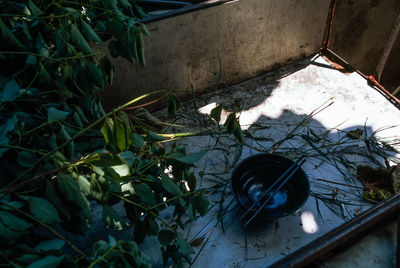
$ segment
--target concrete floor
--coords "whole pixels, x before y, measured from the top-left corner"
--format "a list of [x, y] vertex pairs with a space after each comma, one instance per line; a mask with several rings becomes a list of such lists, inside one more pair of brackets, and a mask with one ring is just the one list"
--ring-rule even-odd
[[[216, 205], [222, 199], [224, 208], [232, 201], [229, 185], [230, 172], [236, 161], [257, 153], [270, 150], [271, 145], [287, 136], [300, 122], [305, 123], [296, 129], [295, 134], [309, 134], [311, 129], [316, 136], [323, 136], [333, 144], [331, 148], [338, 150], [348, 142], [359, 151], [365, 150], [365, 144], [361, 141], [346, 139], [344, 131], [363, 129], [365, 135], [369, 136], [376, 131], [375, 137], [390, 142], [398, 142], [400, 137], [399, 133], [400, 111], [374, 89], [368, 86], [366, 81], [357, 73], [342, 73], [332, 68], [322, 57], [317, 56], [276, 70], [233, 86], [196, 98], [197, 112], [193, 107], [193, 102], [187, 102], [181, 113], [193, 118], [183, 117], [174, 123], [184, 125], [185, 129], [169, 129], [181, 132], [198, 130], [197, 113], [202, 117], [218, 104], [222, 104], [224, 108], [222, 121], [230, 111], [238, 111], [242, 128], [254, 136], [263, 137], [263, 140], [246, 139], [246, 145], [242, 147], [236, 145], [232, 138], [222, 138], [216, 143], [215, 137], [206, 136], [186, 138], [178, 141], [189, 145], [190, 151], [208, 150], [216, 146], [220, 150], [210, 150], [207, 154], [197, 165], [196, 171], [201, 171], [205, 174], [200, 186], [206, 188], [213, 185], [215, 178], [212, 174], [218, 173], [218, 180], [227, 186], [223, 191], [208, 196]], [[294, 214], [283, 218], [258, 221], [252, 228], [244, 230], [239, 219], [240, 212], [233, 201], [224, 219], [224, 232], [220, 225], [216, 225], [216, 217], [219, 205], [214, 206], [208, 214], [191, 225], [188, 237], [193, 239], [203, 237], [205, 242], [194, 249], [200, 253], [192, 267], [266, 267], [365, 210], [372, 205], [362, 201], [360, 189], [329, 183], [324, 183], [320, 179], [360, 186], [360, 182], [350, 181], [356, 178], [355, 169], [347, 169], [339, 163], [337, 167], [326, 161], [299, 135], [281, 144], [276, 152], [295, 159], [303, 152], [307, 152], [307, 161], [303, 168], [310, 180], [312, 192], [330, 194], [336, 192], [336, 198], [352, 203], [330, 209], [322, 202], [311, 196], [301, 210]], [[394, 267], [396, 229], [393, 224], [381, 228], [348, 251], [324, 263], [320, 267], [352, 267], [359, 265], [366, 267]], [[359, 164], [375, 166], [370, 160], [358, 155], [348, 156], [355, 166]], [[305, 120], [308, 115], [317, 108], [330, 102], [334, 103]], [[160, 256], [151, 255], [155, 265], [161, 265]], [[392, 165], [400, 160], [394, 156]], [[145, 245], [151, 248], [151, 241], [146, 241]], [[325, 146], [319, 143], [320, 149], [325, 150]], [[391, 126], [397, 126], [392, 128], [382, 129]], [[342, 142], [342, 146], [335, 143]]]

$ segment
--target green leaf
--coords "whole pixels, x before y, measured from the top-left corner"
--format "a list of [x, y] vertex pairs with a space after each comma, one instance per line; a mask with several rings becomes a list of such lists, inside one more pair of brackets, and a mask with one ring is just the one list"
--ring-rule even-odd
[[19, 237], [25, 233], [19, 232], [17, 232], [12, 230], [8, 228], [0, 222], [0, 236], [7, 239], [14, 239]]
[[84, 162], [100, 167], [106, 167], [124, 164], [120, 157], [117, 156], [110, 153], [94, 153], [96, 154], [92, 154], [90, 158], [89, 158]]
[[146, 140], [150, 142], [156, 142], [165, 140], [165, 138], [156, 134], [156, 133], [152, 131], [148, 131], [147, 133]]
[[86, 23], [88, 22], [82, 21], [82, 28], [81, 28], [83, 33], [86, 37], [89, 40], [97, 42], [102, 42], [101, 38], [100, 38], [90, 25], [90, 24]]
[[168, 94], [167, 100], [168, 112], [168, 116], [170, 116], [171, 117], [176, 115], [176, 112], [181, 106], [182, 105], [180, 101], [176, 96], [177, 95], [172, 94]]
[[50, 74], [42, 63], [40, 62], [39, 78], [40, 82], [45, 84], [47, 85], [51, 85], [52, 83], [52, 78]]
[[235, 113], [230, 113], [225, 123], [224, 122], [224, 126], [227, 128], [227, 132], [231, 134], [232, 134], [236, 126], [235, 125], [235, 121], [237, 124], [237, 121]]
[[37, 61], [37, 57], [33, 55], [27, 55], [25, 62], [26, 64], [31, 65], [36, 65]]
[[64, 247], [65, 243], [65, 241], [60, 239], [52, 239], [54, 240], [49, 240], [43, 241], [37, 245], [34, 249], [36, 251], [47, 251], [56, 250], [60, 250]]
[[129, 175], [130, 174], [130, 170], [128, 165], [124, 164], [120, 165], [117, 165], [109, 167], [117, 174], [118, 174], [119, 177], [124, 177]]
[[169, 154], [167, 158], [176, 160], [182, 163], [188, 164], [192, 164], [196, 162], [202, 158], [206, 152], [207, 151], [201, 151], [199, 152], [187, 155], [185, 155], [178, 153], [173, 153]]
[[79, 187], [81, 191], [85, 196], [89, 196], [90, 194], [90, 183], [87, 178], [81, 175], [79, 175], [77, 181], [78, 181]]
[[114, 121], [110, 118], [106, 118], [103, 125], [101, 129], [101, 133], [102, 133], [106, 143], [109, 144], [112, 139], [113, 135]]
[[13, 117], [9, 118], [6, 123], [0, 126], [0, 138], [6, 136], [8, 132], [13, 131], [18, 121], [17, 117], [14, 113]]
[[100, 61], [100, 65], [103, 71], [103, 73], [105, 73], [107, 77], [107, 82], [111, 85], [112, 85], [113, 79], [114, 69], [112, 63], [108, 58], [109, 57], [103, 57]]
[[75, 24], [72, 24], [71, 27], [71, 35], [72, 41], [80, 50], [86, 54], [92, 54], [93, 52], [93, 51], [90, 46], [87, 42], [83, 35], [81, 33], [78, 28]]
[[[74, 141], [70, 141], [66, 148], [65, 152], [69, 158], [70, 159], [72, 159], [74, 154], [75, 149], [75, 145]], [[71, 137], [64, 126], [65, 125], [61, 125], [59, 135], [65, 140], [63, 141], [67, 141], [71, 140]]]
[[217, 123], [219, 123], [221, 119], [222, 107], [223, 106], [219, 105], [217, 106], [211, 110], [210, 116], [214, 119], [215, 119]]
[[2, 40], [4, 41], [8, 41], [10, 44], [20, 48], [25, 48], [25, 47], [16, 37], [8, 28], [3, 21], [1, 17], [0, 19], [0, 30], [2, 34]]
[[137, 34], [138, 38], [136, 41], [137, 47], [138, 61], [144, 68], [146, 64], [145, 60], [144, 49], [144, 42], [143, 37], [141, 33]]
[[60, 264], [64, 257], [64, 256], [57, 257], [55, 256], [50, 255], [35, 261], [28, 266], [26, 267], [29, 268], [55, 268]]
[[119, 0], [120, 4], [125, 8], [128, 8], [132, 6], [129, 2], [128, 0]]
[[24, 21], [22, 21], [22, 26], [23, 32], [27, 40], [28, 39], [30, 42], [32, 39], [32, 37], [30, 33], [26, 22]]
[[118, 8], [117, 4], [117, 0], [101, 0], [102, 3], [104, 7], [113, 11], [119, 15], [123, 15], [120, 9], [121, 8]]
[[9, 80], [5, 85], [3, 90], [0, 94], [0, 102], [7, 102], [15, 100], [18, 97], [19, 93], [19, 87], [15, 80]]
[[90, 187], [90, 195], [96, 200], [101, 203], [106, 202], [109, 198], [110, 195], [108, 182], [105, 178], [101, 176], [97, 177], [93, 175], [91, 180]]
[[48, 110], [47, 115], [48, 113], [48, 122], [50, 123], [58, 121], [62, 121], [66, 119], [70, 113], [65, 111], [59, 110], [53, 107], [50, 107]]
[[138, 134], [137, 133], [133, 133], [132, 138], [132, 146], [136, 149], [140, 149], [144, 147], [145, 143], [144, 144], [144, 139]]
[[108, 244], [111, 246], [115, 246], [117, 243], [116, 239], [111, 235], [109, 233], [108, 238]]
[[188, 177], [187, 176], [186, 180], [188, 183], [188, 184], [190, 191], [193, 191], [191, 192], [195, 191], [196, 187], [196, 178], [193, 172], [191, 173], [190, 173]]
[[10, 213], [5, 211], [0, 211], [0, 220], [4, 225], [12, 230], [23, 232], [32, 227], [34, 226], [30, 223], [18, 217], [17, 217]]
[[118, 149], [122, 152], [128, 149], [127, 142], [127, 135], [126, 137], [127, 132], [125, 128], [125, 126], [121, 121], [117, 119], [114, 123], [114, 128], [113, 132], [115, 140], [115, 143]]
[[149, 186], [143, 183], [139, 184], [135, 184], [134, 187], [134, 188], [136, 192], [139, 196], [142, 201], [148, 205], [153, 206], [157, 205], [156, 204], [156, 199], [152, 190]]
[[29, 207], [33, 215], [34, 216], [38, 219], [48, 224], [58, 223], [61, 222], [58, 212], [54, 206], [49, 202], [45, 199], [37, 197], [30, 196], [26, 196], [24, 197], [29, 203]]
[[[18, 121], [17, 118], [18, 117], [14, 114], [12, 118], [9, 118], [5, 124], [0, 125], [0, 158], [7, 150], [8, 152], [9, 148], [5, 147], [9, 145], [9, 139], [7, 136], [8, 132], [13, 131]], [[4, 148], [1, 148], [1, 146], [4, 146]]]
[[17, 157], [17, 161], [20, 166], [27, 168], [31, 167], [35, 162], [36, 160], [36, 156], [33, 152], [27, 151], [22, 151], [18, 153]]
[[154, 218], [154, 217], [148, 215], [146, 218], [147, 228], [146, 227], [147, 231], [148, 234], [153, 236], [158, 235], [159, 231], [159, 227], [157, 223]]
[[189, 219], [193, 221], [194, 219], [195, 221], [195, 217], [196, 213], [193, 206], [191, 202], [188, 205], [187, 209], [186, 210], [186, 214], [187, 214]]
[[38, 8], [36, 4], [31, 0], [29, 0], [28, 5], [29, 8], [32, 14], [32, 15], [36, 16], [40, 16], [44, 14], [44, 12]]
[[129, 225], [127, 223], [111, 206], [107, 205], [104, 205], [103, 208], [103, 220], [107, 227], [110, 228], [117, 230], [121, 230], [125, 227]]
[[80, 190], [79, 185], [76, 180], [75, 180], [70, 176], [66, 174], [60, 173], [59, 172], [57, 179], [57, 185], [64, 198], [69, 201], [76, 205], [80, 208], [80, 213], [81, 217], [83, 217], [87, 219], [89, 219], [91, 215], [90, 205], [86, 198], [82, 193]]
[[105, 82], [104, 75], [101, 69], [94, 63], [90, 61], [87, 62], [88, 69], [90, 73], [91, 77], [91, 80], [101, 89], [103, 89], [105, 85]]
[[162, 176], [162, 181], [161, 179], [162, 186], [166, 191], [176, 196], [182, 194], [182, 193], [178, 185], [166, 176]]
[[132, 166], [136, 160], [136, 156], [130, 151], [127, 151], [123, 152], [118, 154], [118, 155], [128, 166]]
[[141, 243], [144, 241], [147, 232], [145, 223], [139, 219], [135, 221], [134, 228], [134, 238], [137, 243]]
[[139, 28], [141, 32], [147, 36], [151, 35], [150, 34], [150, 33], [146, 27], [145, 24], [141, 23], [140, 25], [139, 23]]
[[131, 143], [131, 133], [130, 129], [129, 122], [126, 115], [124, 114], [120, 114], [119, 117], [115, 118], [114, 125], [113, 133], [115, 144], [120, 151], [122, 152], [128, 149]]
[[33, 262], [38, 259], [39, 259], [39, 256], [34, 254], [25, 254], [21, 256], [22, 257], [17, 258], [18, 262], [21, 262], [25, 264], [29, 264]]
[[193, 201], [192, 201], [194, 206], [198, 212], [199, 212], [201, 216], [203, 216], [208, 212], [209, 202], [205, 196], [201, 194], [202, 195], [197, 195], [193, 197]]
[[234, 135], [241, 144], [244, 144], [244, 140], [241, 128], [240, 127], [239, 123], [238, 123], [236, 128], [234, 129], [233, 133]]
[[73, 107], [75, 108], [79, 115], [82, 121], [85, 121], [83, 122], [87, 123], [89, 122], [84, 113], [81, 107], [77, 106]]
[[0, 204], [0, 208], [4, 210], [12, 211], [13, 210], [22, 208], [25, 205], [21, 202], [17, 201], [5, 201], [3, 200], [2, 202], [7, 204], [8, 205], [4, 205]]
[[95, 256], [100, 256], [104, 254], [110, 247], [104, 240], [99, 240], [92, 245], [92, 249], [95, 254]]
[[173, 232], [169, 230], [161, 230], [158, 235], [158, 239], [161, 244], [165, 246], [171, 243], [176, 236], [177, 235]]
[[76, 112], [74, 112], [73, 115], [73, 119], [76, 125], [82, 128], [83, 128], [83, 124], [78, 113]]
[[193, 249], [187, 242], [179, 233], [177, 239], [176, 243], [178, 248], [178, 250], [181, 254], [185, 256], [190, 254], [194, 254], [195, 253]]
[[41, 33], [42, 32], [39, 32], [36, 39], [36, 44], [35, 46], [38, 53], [39, 54], [45, 57], [49, 57], [50, 53], [50, 50], [48, 46]]
[[46, 190], [45, 193], [45, 197], [56, 207], [58, 211], [66, 220], [70, 220], [71, 219], [71, 215], [67, 209], [62, 199], [63, 199], [62, 195], [56, 190], [52, 183], [47, 182]]

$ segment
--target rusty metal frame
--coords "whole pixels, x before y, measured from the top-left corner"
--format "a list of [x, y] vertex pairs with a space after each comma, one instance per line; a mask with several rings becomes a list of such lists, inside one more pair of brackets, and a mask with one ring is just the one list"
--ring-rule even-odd
[[[400, 268], [400, 247], [399, 243], [400, 239], [400, 194], [395, 194], [390, 198], [382, 202], [349, 221], [313, 241], [289, 255], [278, 261], [270, 266], [275, 268], [290, 267], [301, 267], [308, 266], [312, 267], [316, 264], [330, 257], [356, 242], [371, 231], [375, 227], [384, 222], [397, 219], [398, 223], [397, 242], [397, 252], [396, 265]], [[328, 57], [331, 60], [338, 63], [347, 69], [351, 69], [356, 71], [367, 80], [368, 84], [376, 89], [400, 110], [400, 100], [382, 86], [375, 79], [373, 76], [367, 76], [355, 69], [347, 62], [329, 48], [334, 14], [336, 4], [336, 0], [331, 0], [330, 10], [327, 20], [327, 26], [325, 32], [325, 39], [322, 45], [321, 54]], [[234, 0], [222, 0], [210, 3], [202, 3], [189, 5], [179, 9], [154, 16], [137, 21], [137, 23], [149, 23], [172, 17], [206, 8], [223, 4]]]
[[[312, 267], [316, 264], [341, 251], [352, 244], [353, 244], [380, 224], [396, 219], [400, 209], [400, 194], [396, 194], [361, 214], [355, 218], [334, 229], [326, 234], [320, 237], [270, 266], [274, 268], [293, 267], [303, 267], [308, 266]], [[399, 246], [397, 250], [399, 251]]]
[[[269, 267], [277, 268], [290, 267], [313, 267], [317, 264], [343, 250], [360, 240], [364, 236], [371, 232], [377, 226], [390, 220], [397, 220], [397, 243], [396, 266], [400, 268], [400, 193], [399, 193], [371, 208], [360, 215], [336, 228], [273, 264]], [[397, 19], [387, 42], [387, 44], [380, 61], [377, 66], [377, 81], [374, 76], [367, 76], [355, 69], [347, 62], [329, 48], [335, 10], [336, 4], [336, 0], [331, 0], [330, 10], [328, 16], [325, 37], [321, 50], [321, 54], [344, 67], [345, 69], [355, 71], [367, 80], [368, 84], [376, 89], [382, 94], [398, 108], [400, 108], [400, 100], [387, 90], [378, 82], [388, 56], [399, 31], [400, 17], [400, 13]]]
[[333, 52], [330, 48], [330, 44], [333, 28], [333, 19], [334, 19], [337, 0], [331, 0], [325, 29], [325, 34], [321, 49], [321, 54], [325, 56], [335, 63], [338, 63], [348, 69], [354, 70], [364, 78], [366, 79], [369, 85], [379, 91], [383, 95], [391, 102], [400, 109], [400, 100], [396, 96], [400, 91], [400, 86], [392, 93], [380, 84], [380, 78], [389, 56], [393, 46], [395, 42], [398, 37], [400, 30], [400, 12], [397, 16], [393, 26], [391, 32], [388, 37], [385, 47], [379, 60], [376, 67], [375, 75], [365, 75], [351, 66], [351, 65], [339, 56]]

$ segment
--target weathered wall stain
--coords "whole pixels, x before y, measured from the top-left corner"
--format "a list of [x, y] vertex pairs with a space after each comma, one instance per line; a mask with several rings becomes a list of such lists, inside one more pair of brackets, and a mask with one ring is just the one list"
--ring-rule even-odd
[[169, 89], [190, 90], [192, 85], [196, 89], [204, 89], [215, 83], [215, 73], [219, 72], [221, 61], [222, 75], [221, 79], [227, 84], [236, 83], [263, 73], [274, 68], [305, 57], [318, 52], [322, 42], [324, 28], [330, 0], [299, 0], [243, 0], [229, 3], [148, 24], [147, 26], [152, 35], [145, 40], [147, 66], [143, 68], [137, 64], [132, 65], [122, 59], [115, 59], [115, 81], [112, 87], [105, 92], [106, 105], [110, 107], [123, 103], [139, 95], [159, 89]]
[[[390, 33], [395, 20], [400, 11], [400, 0], [387, 0], [383, 1], [375, 0], [349, 0], [347, 1], [337, 1], [336, 9], [333, 26], [331, 49], [341, 56], [356, 68], [367, 75], [374, 74], [375, 69]], [[387, 89], [391, 90], [400, 85], [400, 43], [398, 39], [392, 50], [390, 57], [382, 74], [381, 82]]]

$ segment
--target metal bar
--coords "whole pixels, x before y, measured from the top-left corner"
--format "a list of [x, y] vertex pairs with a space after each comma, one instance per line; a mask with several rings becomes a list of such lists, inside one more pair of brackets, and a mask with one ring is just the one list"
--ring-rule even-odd
[[331, 0], [329, 9], [329, 13], [327, 19], [325, 31], [325, 37], [322, 45], [322, 49], [326, 49], [329, 48], [330, 44], [331, 37], [332, 33], [333, 24], [333, 20], [335, 13], [336, 4], [336, 0]]
[[388, 38], [384, 49], [376, 67], [376, 78], [379, 83], [381, 78], [382, 73], [390, 54], [394, 44], [400, 31], [400, 13], [399, 13], [396, 19], [390, 34]]
[[218, 0], [220, 1], [212, 2], [200, 3], [198, 4], [188, 5], [182, 8], [154, 16], [148, 17], [149, 18], [144, 18], [135, 22], [136, 24], [141, 23], [149, 23], [169, 18], [184, 14], [195, 11], [214, 6], [220, 5], [228, 2], [232, 2], [236, 0]]
[[275, 268], [280, 267], [302, 267], [314, 264], [326, 258], [339, 249], [343, 250], [343, 247], [355, 243], [357, 239], [368, 233], [374, 227], [381, 223], [397, 217], [400, 209], [400, 194], [396, 194], [368, 210], [358, 216], [310, 243], [284, 258], [278, 261], [271, 266]]
[[400, 213], [398, 213], [397, 216], [397, 241], [396, 258], [396, 268], [400, 268]]
[[354, 70], [365, 79], [368, 81], [369, 85], [378, 89], [379, 89], [380, 93], [383, 95], [394, 104], [398, 108], [400, 108], [400, 100], [387, 90], [375, 80], [373, 76], [367, 76], [362, 73], [358, 70], [352, 67], [349, 63], [334, 52], [331, 49], [327, 48], [326, 49], [322, 49], [321, 54], [328, 57], [328, 58], [334, 62], [337, 62], [345, 68], [350, 70]]
[[141, 5], [158, 7], [161, 8], [181, 8], [187, 5], [191, 5], [191, 3], [189, 2], [176, 1], [160, 0], [136, 0], [137, 3]]

